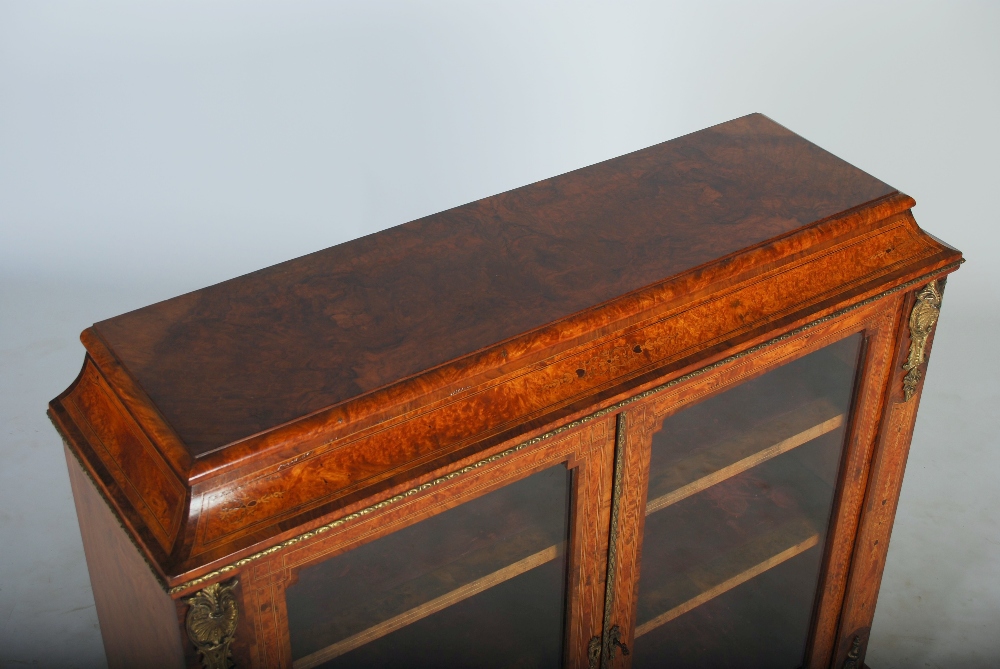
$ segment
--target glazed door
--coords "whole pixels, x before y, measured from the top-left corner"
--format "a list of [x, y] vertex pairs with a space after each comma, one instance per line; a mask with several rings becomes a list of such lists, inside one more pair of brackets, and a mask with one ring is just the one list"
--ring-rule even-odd
[[[588, 639], [601, 631], [614, 443], [614, 417], [590, 419], [466, 465], [411, 490], [332, 534], [272, 561], [269, 574], [247, 574], [255, 627], [265, 632], [253, 663], [259, 667], [290, 666], [296, 669], [352, 667], [539, 668], [582, 665]], [[268, 621], [286, 621], [267, 633]]]
[[291, 649], [295, 667], [539, 667], [559, 666], [563, 653], [570, 505], [571, 475], [565, 465], [554, 465], [426, 520], [299, 572], [297, 582], [286, 589]]
[[617, 569], [604, 636], [602, 667], [660, 668], [794, 669], [826, 665], [843, 593], [843, 572], [848, 564], [873, 430], [869, 418], [859, 427], [857, 407], [878, 397], [885, 367], [870, 360], [891, 350], [886, 313], [869, 321], [869, 330], [838, 322], [735, 360], [655, 393], [650, 398], [625, 407], [619, 422], [626, 452], [620, 508]]
[[798, 669], [804, 661], [849, 420], [861, 335], [853, 335], [666, 417], [652, 435], [633, 645], [633, 667]]
[[900, 298], [867, 307], [691, 373], [476, 462], [457, 463], [440, 477], [366, 510], [361, 518], [245, 573], [244, 589], [258, 641], [251, 650], [256, 667], [583, 667], [607, 669], [629, 667], [819, 668], [867, 638], [863, 629], [837, 630], [845, 600], [865, 615], [866, 597], [877, 592], [877, 583], [853, 589], [848, 578], [864, 502], [871, 463], [882, 457], [875, 445], [896, 338]]

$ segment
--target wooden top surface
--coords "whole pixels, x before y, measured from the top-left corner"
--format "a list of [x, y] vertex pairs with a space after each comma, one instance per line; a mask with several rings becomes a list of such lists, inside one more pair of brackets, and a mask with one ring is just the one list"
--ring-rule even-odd
[[896, 193], [894, 189], [760, 115], [755, 114], [566, 174], [427, 217], [95, 324], [98, 334], [196, 458], [250, 436], [351, 399], [826, 218]]

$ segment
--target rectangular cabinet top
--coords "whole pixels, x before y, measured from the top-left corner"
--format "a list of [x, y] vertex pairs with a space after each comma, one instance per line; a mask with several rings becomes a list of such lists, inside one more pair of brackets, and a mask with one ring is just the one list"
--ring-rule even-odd
[[98, 323], [93, 328], [141, 386], [195, 458], [239, 440], [434, 368], [815, 222], [893, 194], [896, 190], [801, 138], [762, 115], [751, 115], [611, 160], [439, 213]]
[[98, 323], [81, 335], [88, 354], [79, 380], [50, 404], [50, 416], [167, 582], [319, 522], [351, 504], [578, 412], [739, 346], [745, 341], [961, 261], [960, 253], [920, 231], [909, 211], [914, 200], [757, 113], [629, 154], [423, 218]]

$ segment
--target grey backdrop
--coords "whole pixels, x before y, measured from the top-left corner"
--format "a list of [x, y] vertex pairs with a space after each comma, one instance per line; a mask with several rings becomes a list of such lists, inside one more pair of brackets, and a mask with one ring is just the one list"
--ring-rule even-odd
[[101, 667], [104, 657], [59, 439], [44, 416], [46, 402], [73, 381], [84, 355], [77, 334], [92, 322], [396, 224], [652, 144], [757, 110], [915, 197], [920, 225], [965, 251], [968, 263], [949, 283], [868, 654], [873, 669], [999, 666], [1000, 636], [998, 399], [996, 335], [1000, 326], [997, 214], [1000, 84], [1000, 3], [785, 3], [297, 2], [0, 2], [0, 583], [0, 666]]

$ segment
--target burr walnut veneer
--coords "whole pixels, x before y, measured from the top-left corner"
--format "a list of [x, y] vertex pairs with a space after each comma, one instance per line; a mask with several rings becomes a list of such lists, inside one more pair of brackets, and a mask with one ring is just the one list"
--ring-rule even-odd
[[962, 263], [961, 253], [921, 231], [910, 212], [914, 200], [759, 115], [751, 115], [627, 155], [446, 211], [97, 323], [81, 335], [88, 354], [78, 379], [50, 404], [49, 414], [66, 441], [71, 478], [109, 663], [113, 667], [750, 667], [861, 667], [945, 277]]

